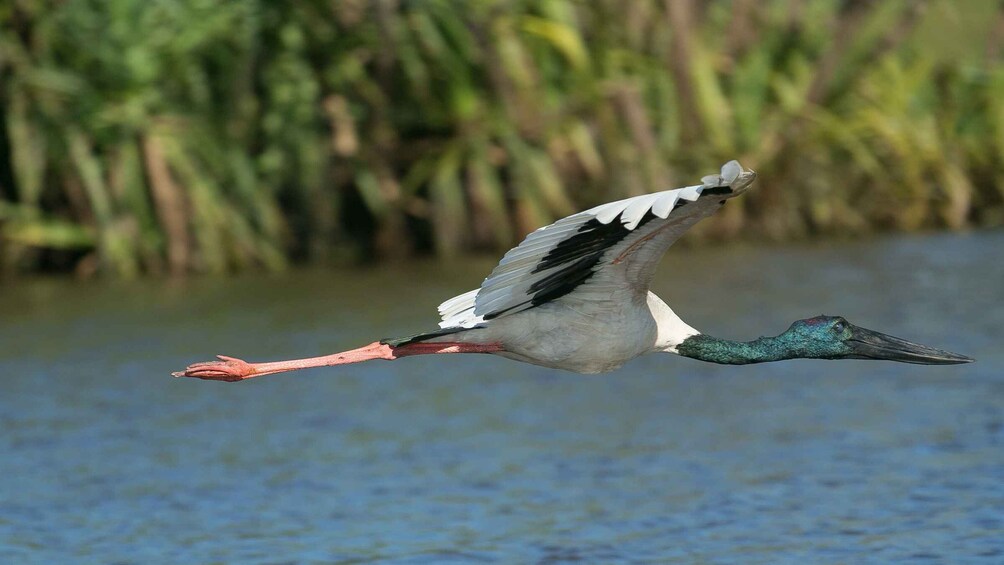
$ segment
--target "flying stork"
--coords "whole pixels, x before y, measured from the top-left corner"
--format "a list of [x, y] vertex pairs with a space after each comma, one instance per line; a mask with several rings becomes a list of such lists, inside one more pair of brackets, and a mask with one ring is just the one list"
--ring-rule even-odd
[[427, 354], [477, 353], [491, 354], [538, 365], [584, 373], [600, 373], [614, 370], [642, 354], [664, 352], [720, 364], [749, 364], [799, 358], [828, 359], [869, 359], [933, 365], [967, 363], [974, 360], [966, 356], [932, 348], [852, 325], [842, 317], [823, 315], [796, 321], [780, 335], [743, 342], [721, 339], [700, 332], [681, 320], [665, 302], [648, 290], [661, 256], [692, 225], [715, 212], [728, 200], [745, 193], [757, 176], [734, 160], [724, 164], [719, 174], [702, 177], [700, 184], [620, 200], [574, 214], [529, 234], [517, 247], [509, 250], [479, 288], [452, 298], [439, 305], [440, 330], [404, 338], [381, 340], [357, 349], [314, 358], [252, 364], [233, 357], [218, 356], [218, 361], [194, 364], [173, 375], [212, 380], [233, 381], [294, 370]]

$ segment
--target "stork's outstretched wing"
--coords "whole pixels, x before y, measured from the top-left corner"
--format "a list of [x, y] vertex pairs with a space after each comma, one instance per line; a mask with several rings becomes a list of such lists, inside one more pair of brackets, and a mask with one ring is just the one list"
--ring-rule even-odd
[[587, 283], [592, 285], [607, 284], [618, 290], [629, 290], [644, 295], [647, 291], [658, 263], [665, 251], [692, 225], [717, 211], [726, 200], [744, 192], [756, 177], [754, 172], [743, 169], [737, 161], [730, 161], [721, 168], [721, 174], [702, 177], [702, 184], [640, 196], [606, 204], [569, 216], [529, 234], [520, 245], [509, 251], [479, 288], [450, 299], [440, 305], [441, 327], [469, 327], [561, 298]]

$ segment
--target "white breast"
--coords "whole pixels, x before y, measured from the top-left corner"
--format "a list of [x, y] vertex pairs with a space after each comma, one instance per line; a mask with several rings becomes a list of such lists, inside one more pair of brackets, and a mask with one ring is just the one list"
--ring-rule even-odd
[[680, 319], [667, 304], [652, 292], [648, 292], [647, 298], [648, 306], [657, 324], [657, 338], [652, 350], [677, 353], [677, 346], [688, 338], [700, 333]]

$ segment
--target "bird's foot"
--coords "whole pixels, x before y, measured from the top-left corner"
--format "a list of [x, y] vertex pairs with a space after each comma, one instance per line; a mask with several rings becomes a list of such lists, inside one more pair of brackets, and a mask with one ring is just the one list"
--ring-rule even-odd
[[183, 371], [171, 373], [176, 377], [190, 377], [208, 380], [214, 380], [230, 382], [235, 382], [255, 376], [256, 372], [252, 364], [240, 359], [222, 355], [218, 355], [218, 361], [203, 362], [190, 365]]

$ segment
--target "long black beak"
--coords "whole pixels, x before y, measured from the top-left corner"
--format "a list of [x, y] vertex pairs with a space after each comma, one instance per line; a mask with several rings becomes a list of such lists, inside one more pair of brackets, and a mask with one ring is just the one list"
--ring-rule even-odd
[[844, 343], [852, 348], [851, 357], [856, 358], [883, 360], [918, 364], [941, 365], [969, 363], [975, 361], [975, 359], [962, 355], [914, 343], [898, 338], [856, 326], [852, 326], [852, 336]]

